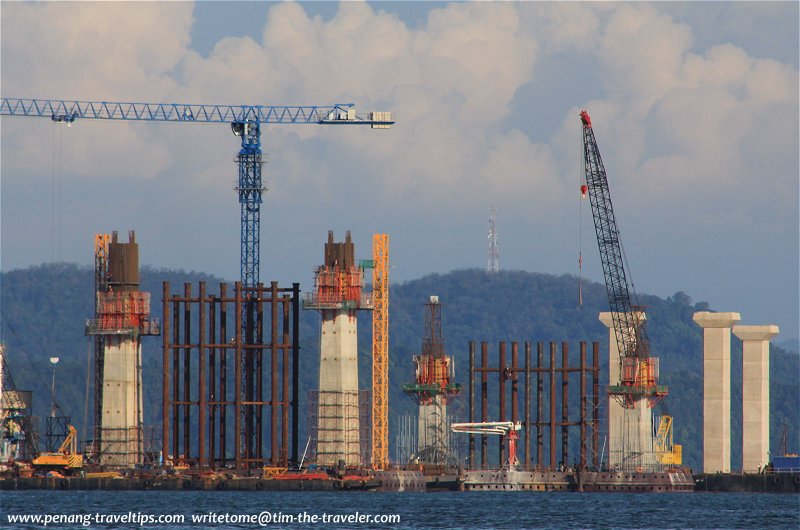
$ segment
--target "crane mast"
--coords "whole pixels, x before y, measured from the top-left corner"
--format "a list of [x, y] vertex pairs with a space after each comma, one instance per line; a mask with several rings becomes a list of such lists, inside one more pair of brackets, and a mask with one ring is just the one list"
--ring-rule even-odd
[[584, 109], [580, 114], [583, 127], [583, 144], [585, 184], [589, 196], [616, 341], [620, 357], [620, 384], [609, 386], [609, 392], [626, 408], [633, 408], [638, 401], [646, 399], [651, 407], [667, 394], [666, 386], [658, 385], [658, 362], [650, 354], [649, 340], [647, 335], [643, 308], [632, 303], [631, 293], [625, 271], [620, 235], [613, 209], [606, 173], [596, 140], [588, 112]]

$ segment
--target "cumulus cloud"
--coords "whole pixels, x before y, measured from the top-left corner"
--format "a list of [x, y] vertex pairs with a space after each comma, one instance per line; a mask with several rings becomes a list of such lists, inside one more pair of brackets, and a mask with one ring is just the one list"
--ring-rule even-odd
[[[773, 215], [796, 224], [798, 109], [796, 64], [756, 56], [738, 44], [713, 40], [714, 24], [683, 13], [704, 10], [703, 4], [677, 9], [655, 3], [459, 2], [434, 6], [420, 24], [408, 25], [398, 15], [363, 2], [342, 2], [330, 18], [310, 14], [302, 2], [272, 4], [259, 34], [221, 38], [205, 56], [190, 48], [194, 6], [181, 2], [103, 3], [4, 3], [2, 29], [3, 96], [254, 104], [322, 104], [356, 102], [360, 111], [391, 110], [398, 123], [386, 132], [357, 127], [280, 126], [264, 127], [264, 150], [270, 162], [264, 173], [272, 200], [295, 204], [334, 202], [362, 206], [366, 201], [400, 226], [409, 209], [453, 215], [452, 226], [494, 203], [521, 216], [531, 211], [543, 216], [562, 209], [564, 199], [574, 192], [580, 165], [578, 111], [584, 106], [590, 111], [618, 202], [643, 212], [681, 208], [683, 221], [737, 206], [745, 224], [759, 215], [752, 198], [780, 206]], [[236, 141], [223, 126], [102, 124], [78, 124], [83, 131], [65, 154], [64, 167], [79, 168], [83, 179], [148, 177], [207, 202], [232, 191]], [[3, 181], [51, 168], [29, 163], [41, 155], [42, 127], [9, 119], [3, 123]], [[565, 76], [562, 83], [576, 88], [567, 96], [553, 92], [537, 102], [524, 100], [526, 90], [547, 75]], [[555, 114], [553, 130], [527, 121], [534, 105]], [[730, 193], [720, 201], [719, 190], [747, 187], [757, 178], [759, 185], [753, 193]]]

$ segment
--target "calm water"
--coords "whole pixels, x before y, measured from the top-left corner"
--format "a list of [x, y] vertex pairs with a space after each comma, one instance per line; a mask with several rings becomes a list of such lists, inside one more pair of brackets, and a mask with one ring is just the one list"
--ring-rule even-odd
[[[634, 494], [494, 492], [444, 493], [308, 492], [304, 493], [262, 492], [165, 492], [25, 491], [21, 492], [0, 492], [0, 528], [42, 528], [42, 524], [9, 522], [9, 516], [32, 514], [71, 517], [72, 522], [50, 523], [47, 528], [260, 528], [258, 522], [192, 522], [191, 515], [214, 513], [220, 517], [249, 516], [267, 512], [273, 517], [267, 528], [651, 528], [699, 528], [800, 529], [800, 496], [764, 494]], [[317, 522], [291, 522], [288, 518], [354, 515], [399, 515], [400, 523]], [[122, 515], [131, 512], [135, 515], [134, 522], [98, 523], [93, 519], [88, 527], [77, 518], [101, 515]], [[147, 515], [183, 515], [186, 521], [176, 524], [140, 524], [138, 520]]]

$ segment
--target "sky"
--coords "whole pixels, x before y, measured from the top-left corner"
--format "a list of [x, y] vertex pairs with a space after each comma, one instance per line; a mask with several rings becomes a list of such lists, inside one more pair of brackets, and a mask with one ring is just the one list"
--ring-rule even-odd
[[[680, 291], [718, 311], [740, 311], [743, 324], [779, 324], [782, 340], [799, 337], [799, 198], [798, 2], [556, 2], [314, 2], [310, 3], [122, 2], [3, 2], [0, 8], [0, 91], [3, 97], [108, 101], [268, 105], [323, 105], [354, 102], [358, 113], [392, 111], [397, 122], [390, 130], [310, 125], [267, 125], [262, 130], [266, 194], [261, 217], [261, 279], [310, 287], [330, 229], [339, 241], [351, 229], [359, 258], [370, 258], [372, 233], [390, 234], [390, 282], [405, 282], [428, 274], [487, 266], [489, 209], [496, 207], [501, 269], [578, 275], [578, 253], [583, 254], [583, 278], [603, 282], [588, 202], [579, 198], [582, 163], [580, 109], [588, 109], [604, 163], [631, 277], [638, 292], [666, 297]], [[239, 278], [240, 209], [235, 191], [237, 139], [226, 125], [79, 121], [69, 128], [46, 119], [3, 117], [0, 121], [0, 265], [4, 271], [52, 262], [92, 263], [94, 233], [136, 230], [143, 265], [209, 272], [231, 281]]]

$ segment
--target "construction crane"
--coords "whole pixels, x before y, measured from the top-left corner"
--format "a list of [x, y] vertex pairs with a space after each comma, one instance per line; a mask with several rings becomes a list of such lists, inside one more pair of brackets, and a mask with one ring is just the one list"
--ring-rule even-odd
[[141, 103], [7, 98], [1, 98], [0, 115], [50, 118], [54, 122], [65, 123], [69, 126], [78, 119], [134, 121], [209, 123], [228, 123], [235, 135], [241, 138], [241, 148], [237, 156], [238, 174], [237, 190], [241, 211], [241, 282], [244, 287], [255, 287], [260, 281], [260, 207], [265, 189], [262, 182], [261, 124], [365, 125], [369, 125], [375, 129], [387, 129], [394, 123], [390, 112], [369, 112], [366, 117], [357, 116], [353, 103], [316, 106], [286, 106]]
[[672, 466], [678, 466], [682, 464], [682, 446], [678, 444], [673, 444], [673, 421], [670, 415], [665, 414], [660, 417], [658, 429], [654, 438], [654, 449], [660, 464]]
[[618, 384], [609, 386], [609, 392], [624, 408], [631, 409], [642, 399], [646, 399], [650, 408], [667, 395], [667, 387], [658, 383], [658, 366], [656, 358], [651, 357], [643, 309], [632, 304], [631, 293], [625, 271], [620, 236], [611, 200], [606, 173], [595, 138], [590, 117], [586, 110], [582, 110], [580, 116], [583, 126], [584, 173], [585, 179], [580, 191], [589, 195], [616, 341], [620, 357], [620, 380]]
[[22, 399], [5, 358], [5, 345], [0, 344], [0, 429], [1, 443], [9, 447], [8, 455], [23, 460], [33, 459], [38, 456], [38, 439], [34, 431], [30, 411]]
[[42, 453], [31, 462], [33, 466], [39, 468], [56, 468], [66, 471], [83, 468], [83, 455], [77, 453], [77, 432], [74, 426], [68, 425], [68, 433], [64, 441], [58, 449], [54, 452], [48, 452]]
[[508, 459], [505, 465], [509, 469], [514, 469], [520, 464], [516, 455], [517, 442], [520, 436], [516, 433], [521, 429], [521, 422], [515, 422], [507, 421], [505, 422], [484, 422], [462, 423], [453, 423], [451, 426], [452, 431], [461, 433], [487, 435], [494, 434], [503, 436], [508, 444]]

